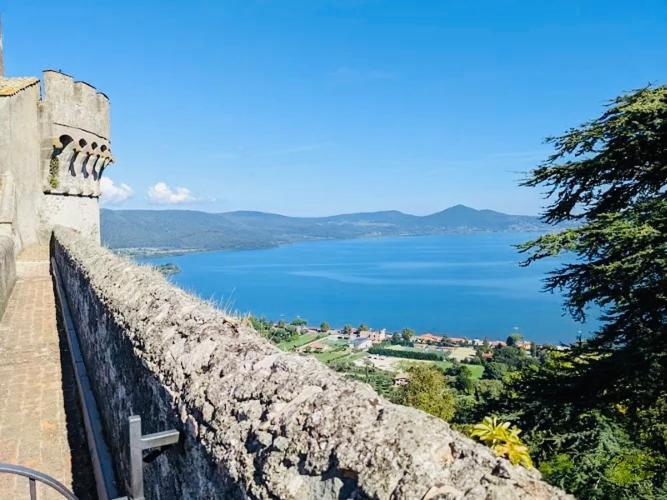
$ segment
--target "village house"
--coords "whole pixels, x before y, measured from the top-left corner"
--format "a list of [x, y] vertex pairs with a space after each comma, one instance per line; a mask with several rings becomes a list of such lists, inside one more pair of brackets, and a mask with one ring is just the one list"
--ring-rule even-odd
[[532, 342], [523, 340], [521, 341], [517, 341], [515, 344], [515, 346], [521, 349], [530, 351], [529, 350], [531, 349]]
[[415, 341], [418, 343], [427, 344], [435, 344], [440, 343], [443, 339], [443, 337], [435, 335], [428, 333], [426, 333], [415, 337]]
[[355, 350], [364, 350], [368, 349], [374, 345], [370, 338], [366, 337], [361, 337], [359, 338], [354, 338], [350, 339], [349, 344], [348, 342], [349, 347]]
[[387, 337], [386, 332], [386, 328], [381, 330], [363, 330], [358, 332], [357, 335], [361, 338], [366, 338], [370, 339], [373, 344], [381, 343], [381, 342], [385, 341]]

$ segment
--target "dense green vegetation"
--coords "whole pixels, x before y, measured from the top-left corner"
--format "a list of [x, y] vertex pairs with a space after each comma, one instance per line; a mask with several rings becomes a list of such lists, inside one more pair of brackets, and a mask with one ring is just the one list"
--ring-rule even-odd
[[530, 174], [524, 185], [546, 187], [552, 200], [543, 217], [548, 223], [577, 222], [575, 227], [541, 237], [522, 246], [529, 255], [526, 263], [563, 253], [577, 257], [550, 274], [545, 289], [565, 291], [567, 308], [575, 318], [584, 320], [587, 306], [595, 305], [603, 310], [601, 327], [592, 338], [576, 343], [568, 353], [549, 356], [536, 370], [522, 370], [505, 395], [493, 406], [496, 411], [514, 415], [531, 445], [539, 466], [547, 479], [582, 498], [667, 498], [667, 332], [665, 327], [667, 301], [667, 86], [645, 88], [614, 100], [602, 116], [551, 140], [556, 152]]
[[415, 365], [408, 369], [410, 383], [401, 389], [396, 391], [393, 397], [395, 402], [417, 408], [448, 421], [455, 415], [455, 393], [445, 382], [445, 375], [435, 367], [430, 365]]
[[380, 346], [374, 346], [367, 350], [369, 354], [372, 354], [420, 360], [439, 361], [443, 361], [445, 357], [442, 352], [399, 349], [394, 349], [378, 345]]
[[297, 347], [304, 345], [322, 336], [317, 334], [300, 335], [299, 328], [305, 324], [304, 320], [298, 318], [287, 324], [282, 320], [275, 325], [267, 319], [250, 316], [248, 319], [252, 326], [263, 336], [267, 338], [279, 346], [282, 350], [291, 350]]
[[475, 380], [482, 378], [484, 371], [484, 367], [476, 364], [460, 363], [456, 359], [435, 362], [423, 361], [411, 361], [407, 359], [399, 363], [398, 366], [401, 370], [407, 371], [411, 367], [420, 364], [426, 363], [440, 369], [443, 373], [447, 373], [447, 371], [456, 366], [466, 367], [472, 379]]
[[331, 368], [344, 374], [352, 379], [367, 383], [373, 387], [376, 392], [390, 399], [396, 398], [396, 390], [393, 384], [393, 374], [386, 371], [377, 369], [367, 364], [362, 367], [355, 366], [352, 362], [364, 356], [364, 353], [357, 353], [349, 357], [349, 356], [342, 359], [338, 359], [328, 364]]

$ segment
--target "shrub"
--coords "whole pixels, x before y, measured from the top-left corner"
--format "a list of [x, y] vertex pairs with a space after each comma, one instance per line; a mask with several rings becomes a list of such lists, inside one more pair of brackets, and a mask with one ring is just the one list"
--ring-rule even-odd
[[442, 361], [444, 357], [443, 353], [433, 352], [425, 352], [391, 349], [386, 348], [379, 346], [376, 346], [369, 348], [368, 352], [372, 354], [411, 359], [435, 361]]
[[430, 365], [413, 366], [408, 369], [409, 379], [409, 384], [396, 394], [396, 402], [419, 409], [447, 421], [453, 418], [456, 410], [454, 392], [446, 384], [445, 378], [441, 371]]
[[486, 416], [482, 423], [475, 425], [470, 435], [477, 438], [488, 446], [499, 456], [505, 457], [513, 464], [519, 464], [527, 468], [532, 468], [532, 461], [528, 452], [528, 448], [519, 437], [520, 430], [516, 426], [510, 427], [510, 422], [498, 422], [497, 417], [490, 417]]

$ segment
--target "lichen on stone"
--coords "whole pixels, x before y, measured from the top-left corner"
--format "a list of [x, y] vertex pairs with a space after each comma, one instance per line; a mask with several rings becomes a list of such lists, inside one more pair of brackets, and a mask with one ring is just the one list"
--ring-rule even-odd
[[59, 183], [59, 160], [57, 156], [52, 156], [49, 166], [49, 185], [54, 189], [58, 187]]

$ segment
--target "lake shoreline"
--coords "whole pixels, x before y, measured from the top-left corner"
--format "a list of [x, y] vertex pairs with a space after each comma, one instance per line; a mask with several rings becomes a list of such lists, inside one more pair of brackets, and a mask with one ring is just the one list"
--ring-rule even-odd
[[560, 263], [558, 259], [538, 262], [526, 268], [518, 266], [523, 257], [513, 245], [535, 237], [538, 233], [496, 232], [477, 234], [311, 241], [245, 251], [213, 251], [134, 258], [139, 262], [150, 265], [174, 263], [182, 270], [169, 278], [174, 284], [204, 299], [219, 303], [226, 309], [278, 321], [302, 317], [314, 325], [326, 321], [333, 325], [368, 323], [372, 327], [395, 331], [407, 326], [419, 332], [436, 332], [450, 336], [476, 338], [504, 338], [517, 329], [527, 337], [543, 343], [571, 343], [579, 334], [587, 336], [594, 321], [581, 326], [562, 314], [562, 296], [542, 293], [542, 279]]
[[392, 235], [365, 236], [349, 238], [324, 238], [302, 239], [263, 245], [241, 246], [222, 248], [185, 248], [173, 249], [157, 247], [120, 247], [116, 248], [108, 247], [114, 253], [130, 257], [150, 258], [157, 257], [178, 256], [202, 253], [229, 252], [237, 252], [272, 249], [299, 244], [344, 241], [383, 240], [437, 236], [471, 236], [497, 234], [532, 234], [536, 235], [547, 234], [551, 231], [532, 231], [528, 233], [521, 231], [464, 231], [460, 232], [446, 232], [434, 234], [414, 234]]

